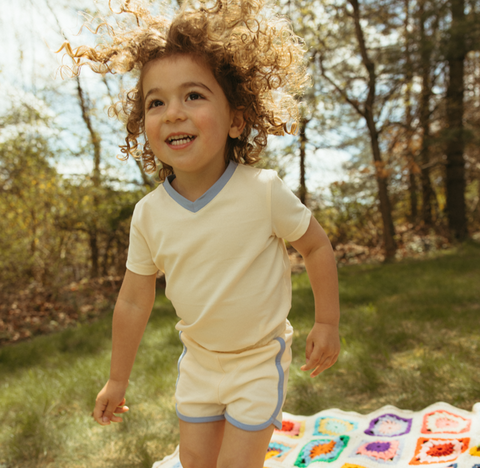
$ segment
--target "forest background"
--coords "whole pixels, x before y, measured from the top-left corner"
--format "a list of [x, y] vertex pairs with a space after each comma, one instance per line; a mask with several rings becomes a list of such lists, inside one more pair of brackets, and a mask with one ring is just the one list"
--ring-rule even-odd
[[[300, 104], [302, 116], [296, 138], [274, 139], [266, 151], [263, 166], [276, 169], [282, 177], [298, 171], [298, 197], [312, 209], [332, 241], [339, 264], [369, 261], [389, 261], [442, 248], [480, 235], [480, 0], [278, 0], [278, 9], [291, 20], [297, 34], [305, 40], [312, 86]], [[120, 20], [109, 12], [107, 2], [79, 1], [20, 0], [6, 9], [7, 0], [1, 0], [0, 28], [2, 37], [0, 135], [0, 346], [68, 326], [73, 322], [91, 320], [110, 309], [125, 269], [130, 218], [136, 201], [156, 187], [155, 176], [145, 174], [139, 161], [119, 162], [115, 157], [124, 137], [122, 124], [108, 117], [108, 108], [118, 100], [118, 95], [132, 86], [135, 77], [117, 76], [96, 77], [85, 69], [79, 77], [65, 80], [52, 78], [61, 61], [54, 53], [66, 39], [74, 45], [100, 40], [87, 29], [76, 35], [85, 19], [91, 19], [93, 30], [101, 21], [98, 16], [110, 16], [110, 22]], [[350, 154], [341, 179], [320, 192], [308, 186], [309, 170], [321, 150], [341, 150]], [[171, 13], [180, 5], [172, 0], [165, 8]], [[148, 0], [151, 9], [159, 11], [159, 2]]]

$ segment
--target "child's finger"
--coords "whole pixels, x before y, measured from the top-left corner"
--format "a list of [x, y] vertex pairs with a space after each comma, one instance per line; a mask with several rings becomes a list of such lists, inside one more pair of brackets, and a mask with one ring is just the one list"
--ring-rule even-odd
[[304, 366], [302, 366], [301, 370], [306, 371], [319, 368], [322, 369], [324, 364], [328, 358], [325, 354], [322, 353], [319, 357], [312, 355], [311, 357]]
[[102, 415], [100, 424], [107, 425], [111, 422], [121, 422], [123, 419], [119, 416], [117, 416], [113, 413], [124, 413], [130, 409], [127, 407], [123, 406], [125, 402], [125, 398], [123, 398], [119, 405], [109, 402]]
[[112, 410], [110, 410], [106, 409], [103, 413], [103, 414], [100, 421], [99, 421], [101, 425], [109, 425], [112, 419], [116, 418]]
[[124, 397], [113, 412], [117, 414], [120, 413], [124, 413], [130, 410], [128, 406], [125, 406], [126, 400]]
[[92, 415], [95, 421], [102, 425], [101, 420], [107, 405], [97, 402], [97, 404], [96, 404], [93, 412]]
[[317, 349], [316, 351], [320, 354], [317, 357], [317, 353], [313, 352], [310, 358], [305, 365], [301, 367], [301, 370], [306, 371], [314, 369], [314, 372], [310, 373], [311, 377], [315, 377], [316, 376], [325, 370], [333, 366], [338, 358], [338, 353], [333, 355]]
[[113, 415], [112, 416], [112, 417], [110, 421], [113, 422], [121, 422], [124, 420], [120, 417], [115, 415], [115, 414]]
[[325, 354], [322, 349], [319, 345], [315, 346], [313, 339], [311, 342], [307, 342], [306, 351], [306, 357], [307, 361], [302, 370], [309, 370], [314, 368], [318, 366], [321, 362], [321, 361], [325, 359]]
[[117, 407], [114, 412], [116, 414], [120, 414], [125, 413], [129, 411], [129, 407], [125, 406], [121, 406], [123, 407]]
[[310, 377], [315, 377], [327, 369], [333, 366], [336, 361], [336, 359], [330, 358], [331, 359], [327, 359], [313, 371], [310, 375]]
[[308, 362], [314, 349], [313, 342], [309, 340], [307, 340], [305, 352], [305, 354], [307, 362]]

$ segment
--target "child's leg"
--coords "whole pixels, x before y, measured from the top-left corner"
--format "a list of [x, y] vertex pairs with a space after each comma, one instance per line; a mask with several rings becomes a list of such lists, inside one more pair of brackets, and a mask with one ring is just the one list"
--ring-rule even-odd
[[215, 468], [217, 465], [217, 460], [220, 450], [224, 433], [225, 420], [202, 423], [191, 423], [179, 420], [180, 436], [180, 460], [183, 468]]
[[225, 430], [216, 468], [263, 468], [266, 454], [273, 432], [275, 426], [271, 425], [265, 429], [258, 431], [245, 431], [234, 426], [227, 421], [225, 424]]
[[262, 431], [246, 431], [238, 428], [226, 421], [221, 421], [205, 423], [189, 423], [179, 420], [180, 426], [180, 460], [183, 468], [263, 468], [268, 446], [274, 429], [273, 424]]

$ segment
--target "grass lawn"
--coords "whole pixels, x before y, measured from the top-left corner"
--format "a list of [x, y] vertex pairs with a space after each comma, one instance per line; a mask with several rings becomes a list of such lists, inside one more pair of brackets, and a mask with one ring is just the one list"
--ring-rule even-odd
[[[304, 361], [304, 343], [313, 319], [313, 299], [306, 274], [293, 277], [294, 295], [290, 319], [295, 329], [294, 356], [285, 411], [307, 415], [331, 407], [367, 413], [385, 404], [416, 410], [440, 400], [469, 410], [480, 398], [480, 374], [478, 370], [480, 342], [480, 244], [469, 243], [434, 258], [383, 265], [363, 265], [343, 267], [339, 270], [342, 311], [341, 336], [343, 345], [338, 364], [313, 380], [299, 370]], [[174, 328], [176, 318], [172, 307], [162, 294], [158, 294], [154, 310], [138, 355], [127, 396], [129, 411], [122, 424], [104, 427], [94, 424], [90, 416], [95, 397], [108, 377], [110, 350], [110, 317], [106, 317], [93, 324], [83, 325], [52, 335], [38, 337], [31, 341], [0, 349], [0, 468], [83, 467], [121, 468], [148, 467], [174, 449], [178, 439], [173, 393], [176, 376], [176, 363], [182, 348]]]

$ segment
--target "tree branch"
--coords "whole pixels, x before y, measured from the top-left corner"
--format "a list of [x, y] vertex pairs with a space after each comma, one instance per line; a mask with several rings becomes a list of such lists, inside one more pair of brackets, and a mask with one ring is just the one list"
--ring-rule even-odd
[[319, 59], [319, 63], [321, 74], [335, 89], [357, 112], [361, 116], [365, 118], [365, 114], [361, 108], [358, 101], [350, 98], [344, 89], [340, 88], [326, 73], [323, 64], [323, 58], [320, 54]]

